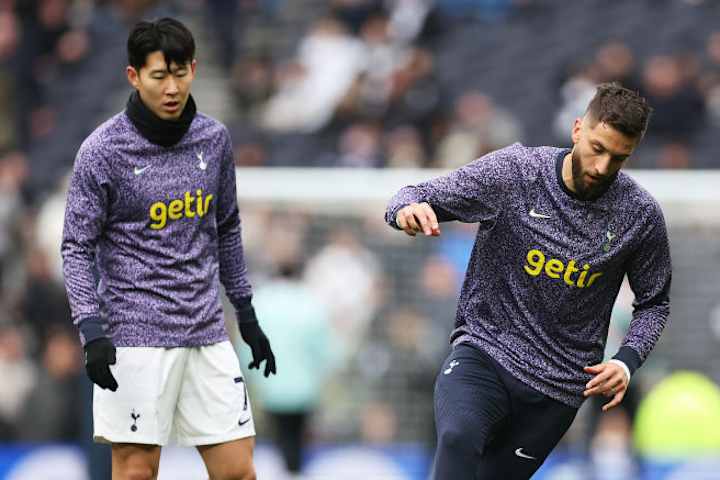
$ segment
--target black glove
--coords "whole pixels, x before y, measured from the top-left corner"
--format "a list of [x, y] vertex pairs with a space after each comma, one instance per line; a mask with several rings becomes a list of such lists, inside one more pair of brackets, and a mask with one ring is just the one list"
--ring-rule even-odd
[[103, 389], [109, 389], [113, 392], [117, 390], [118, 385], [116, 380], [109, 369], [109, 365], [114, 365], [116, 362], [116, 350], [109, 338], [101, 337], [86, 344], [84, 348], [85, 354], [85, 365], [87, 374], [91, 381], [99, 386]]
[[276, 369], [275, 358], [268, 339], [260, 327], [257, 321], [239, 322], [239, 327], [242, 338], [250, 347], [252, 352], [253, 360], [247, 367], [260, 369], [260, 363], [265, 360], [266, 362], [263, 376], [268, 377], [271, 373], [275, 375]]

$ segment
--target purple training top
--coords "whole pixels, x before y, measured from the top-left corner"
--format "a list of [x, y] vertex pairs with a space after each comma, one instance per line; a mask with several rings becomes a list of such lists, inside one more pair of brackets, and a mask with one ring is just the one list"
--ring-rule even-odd
[[217, 280], [222, 282], [233, 305], [243, 305], [252, 296], [243, 255], [231, 141], [226, 128], [214, 119], [198, 113], [186, 134], [178, 144], [168, 148], [153, 144], [143, 137], [123, 112], [114, 116], [97, 128], [80, 147], [75, 163], [67, 199], [62, 247], [65, 281], [75, 325], [99, 316], [107, 325], [107, 334], [117, 346], [196, 346], [216, 343], [227, 338]]
[[612, 309], [624, 276], [627, 275], [635, 297], [633, 320], [617, 357], [629, 363], [632, 371], [642, 363], [656, 344], [668, 318], [671, 265], [666, 227], [660, 207], [653, 197], [625, 173], [620, 172], [608, 191], [594, 201], [580, 201], [566, 188], [561, 175], [562, 159], [570, 150], [550, 147], [526, 147], [517, 143], [491, 153], [445, 176], [402, 189], [390, 200], [385, 219], [393, 228], [398, 210], [412, 202], [429, 202], [441, 221], [455, 220], [478, 223], [479, 228], [459, 300], [453, 342], [474, 344], [489, 354], [515, 377], [548, 396], [571, 406], [582, 405], [584, 385], [593, 377], [583, 372], [583, 367], [601, 362]]

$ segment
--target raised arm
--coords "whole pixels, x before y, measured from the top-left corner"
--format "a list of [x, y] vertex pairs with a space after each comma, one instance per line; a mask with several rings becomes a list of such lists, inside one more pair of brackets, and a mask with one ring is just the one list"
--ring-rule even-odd
[[506, 148], [488, 154], [446, 175], [415, 185], [404, 187], [391, 199], [386, 210], [385, 219], [391, 227], [404, 230], [411, 235], [421, 231], [428, 235], [439, 235], [439, 222], [455, 220], [470, 223], [481, 222], [497, 217], [502, 211], [507, 190], [512, 181], [513, 158]]

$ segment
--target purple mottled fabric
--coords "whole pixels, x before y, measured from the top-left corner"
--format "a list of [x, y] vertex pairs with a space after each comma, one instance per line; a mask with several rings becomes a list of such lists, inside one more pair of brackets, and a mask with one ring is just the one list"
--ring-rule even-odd
[[168, 148], [153, 144], [142, 136], [123, 111], [102, 124], [82, 144], [76, 158], [67, 198], [62, 247], [65, 282], [75, 324], [98, 317], [106, 323], [107, 333], [117, 346], [195, 346], [212, 344], [226, 339], [219, 289], [221, 281], [235, 308], [246, 304], [252, 293], [246, 274], [236, 193], [235, 172], [230, 138], [226, 127], [208, 116], [197, 113], [188, 131], [178, 144]]
[[476, 160], [442, 177], [402, 189], [390, 200], [385, 219], [393, 228], [398, 210], [412, 202], [429, 202], [441, 221], [455, 220], [478, 223], [478, 232], [459, 300], [455, 327], [451, 339], [455, 343], [472, 343], [492, 356], [515, 377], [537, 390], [563, 403], [577, 407], [582, 404], [584, 386], [592, 376], [583, 372], [583, 367], [601, 362], [612, 309], [624, 276], [627, 275], [636, 298], [633, 319], [620, 350], [631, 348], [641, 364], [656, 344], [668, 318], [671, 265], [666, 227], [660, 207], [653, 197], [625, 173], [620, 172], [608, 191], [594, 201], [579, 201], [565, 186], [561, 177], [562, 159], [570, 150], [550, 147], [530, 147], [514, 144]]

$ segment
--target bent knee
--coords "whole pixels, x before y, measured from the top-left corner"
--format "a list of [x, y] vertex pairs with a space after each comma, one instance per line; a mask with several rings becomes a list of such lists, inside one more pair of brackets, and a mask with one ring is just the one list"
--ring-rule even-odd
[[148, 467], [133, 467], [126, 471], [125, 475], [121, 475], [123, 480], [155, 480], [155, 473], [152, 468]]
[[455, 450], [459, 449], [467, 445], [469, 441], [468, 434], [465, 429], [456, 427], [454, 428], [447, 428], [442, 431], [439, 436], [438, 439], [439, 446]]
[[465, 422], [455, 422], [442, 428], [438, 433], [438, 448], [448, 449], [459, 452], [466, 451], [474, 451], [480, 453], [484, 452], [488, 439], [488, 429], [483, 426], [471, 421]]
[[253, 466], [251, 465], [236, 473], [236, 475], [232, 477], [232, 480], [256, 480], [256, 474]]
[[252, 464], [232, 469], [228, 469], [222, 472], [215, 476], [211, 477], [211, 480], [257, 480], [256, 474], [254, 468]]

